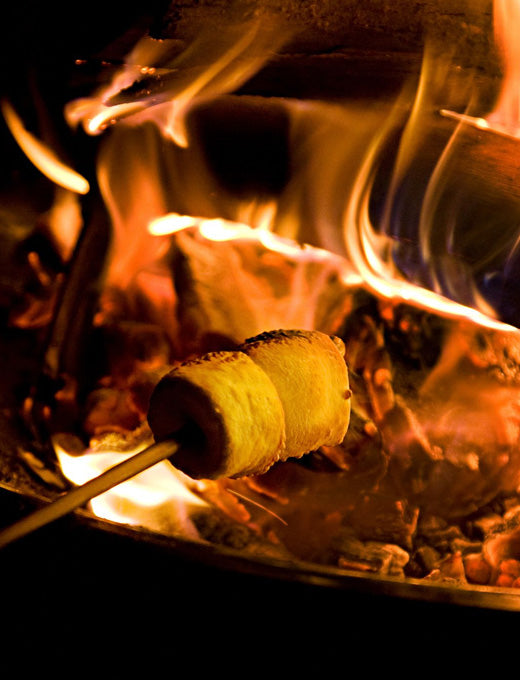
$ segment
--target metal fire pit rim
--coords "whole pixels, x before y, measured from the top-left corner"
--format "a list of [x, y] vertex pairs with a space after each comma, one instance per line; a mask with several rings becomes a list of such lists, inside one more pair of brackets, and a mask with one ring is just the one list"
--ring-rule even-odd
[[[398, 577], [368, 573], [297, 560], [290, 560], [249, 554], [229, 547], [162, 534], [141, 526], [126, 525], [98, 517], [87, 509], [82, 508], [71, 513], [73, 530], [81, 526], [96, 532], [116, 535], [124, 541], [138, 541], [157, 548], [167, 557], [181, 558], [200, 565], [253, 578], [266, 578], [280, 583], [293, 582], [320, 589], [393, 599], [477, 609], [520, 612], [520, 591], [509, 589], [452, 582]], [[23, 491], [0, 480], [0, 489], [17, 496], [31, 504], [42, 505], [52, 501], [36, 492]]]

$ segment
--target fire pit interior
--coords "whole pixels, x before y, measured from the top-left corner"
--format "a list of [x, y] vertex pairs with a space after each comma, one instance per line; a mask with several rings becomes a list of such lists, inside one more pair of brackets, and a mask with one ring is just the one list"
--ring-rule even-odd
[[508, 30], [520, 17], [518, 2], [482, 2], [452, 10], [439, 3], [379, 3], [307, 3], [174, 3], [149, 17], [130, 18], [119, 34], [108, 21], [99, 44], [77, 41], [48, 63], [30, 64], [32, 80], [24, 90], [12, 73], [6, 76], [2, 109], [9, 168], [4, 167], [2, 310], [5, 326], [2, 485], [5, 491], [45, 505], [154, 442], [147, 419], [151, 393], [170, 369], [209, 352], [232, 352], [249, 338], [276, 329], [316, 330], [343, 341], [352, 392], [350, 426], [343, 441], [273, 465], [264, 474], [195, 480], [164, 461], [95, 499], [75, 515], [102, 531], [120, 531], [134, 540], [212, 556], [242, 570], [261, 568], [280, 574], [389, 588], [413, 598], [453, 597], [467, 604], [517, 610], [520, 576], [520, 352], [517, 259], [518, 219], [520, 215], [516, 49]]

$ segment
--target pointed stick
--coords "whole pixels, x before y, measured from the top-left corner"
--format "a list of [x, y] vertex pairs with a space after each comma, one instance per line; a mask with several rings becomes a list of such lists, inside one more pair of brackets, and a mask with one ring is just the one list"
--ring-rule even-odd
[[153, 444], [130, 458], [110, 468], [99, 476], [61, 496], [56, 500], [6, 528], [0, 531], [0, 549], [36, 530], [68, 514], [93, 498], [125, 481], [161, 461], [175, 454], [179, 447], [178, 443], [170, 439], [165, 441]]

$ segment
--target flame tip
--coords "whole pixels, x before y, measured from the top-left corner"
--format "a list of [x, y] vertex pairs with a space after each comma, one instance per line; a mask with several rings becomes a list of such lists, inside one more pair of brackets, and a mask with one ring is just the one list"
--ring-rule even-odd
[[90, 185], [87, 179], [57, 158], [53, 151], [26, 129], [20, 117], [10, 102], [6, 99], [1, 99], [0, 106], [8, 128], [21, 149], [38, 170], [49, 179], [58, 185], [75, 193], [86, 195], [90, 190]]

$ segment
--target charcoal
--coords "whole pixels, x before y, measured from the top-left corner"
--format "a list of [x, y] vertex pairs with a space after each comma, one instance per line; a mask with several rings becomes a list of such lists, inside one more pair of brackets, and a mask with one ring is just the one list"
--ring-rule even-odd
[[504, 526], [504, 521], [503, 517], [497, 514], [492, 514], [488, 515], [485, 515], [476, 519], [472, 520], [468, 522], [468, 532], [470, 536], [478, 537], [482, 540], [499, 529]]
[[463, 538], [457, 537], [451, 541], [450, 548], [453, 552], [458, 552], [464, 556], [471, 553], [479, 551], [483, 544], [479, 541], [472, 541], [464, 537]]
[[415, 561], [420, 564], [422, 576], [436, 569], [441, 559], [441, 554], [436, 549], [429, 545], [425, 545], [416, 550], [413, 556]]
[[395, 496], [376, 491], [364, 495], [360, 498], [351, 512], [346, 514], [345, 521], [350, 525], [361, 540], [371, 540], [382, 541], [396, 544], [407, 550], [412, 548], [419, 512], [417, 508], [403, 500], [396, 500]]
[[464, 541], [465, 537], [459, 526], [449, 524], [441, 518], [432, 517], [427, 520], [420, 522], [417, 531], [417, 540], [421, 540], [428, 545], [434, 548], [442, 555], [446, 555], [453, 551], [453, 546], [458, 541]]
[[441, 561], [438, 567], [439, 576], [443, 580], [453, 581], [461, 583], [465, 583], [467, 582], [463, 559], [460, 553], [452, 553]]
[[375, 541], [362, 541], [352, 536], [350, 530], [339, 532], [332, 543], [331, 548], [336, 552], [339, 565], [343, 567], [363, 571], [369, 571], [378, 573], [382, 575], [402, 576], [403, 570], [409, 559], [409, 554], [399, 546]]
[[495, 569], [500, 567], [502, 563], [512, 560], [516, 561], [520, 559], [520, 527], [510, 529], [506, 529], [490, 535], [484, 540], [482, 552], [485, 558]]
[[503, 560], [500, 564], [500, 572], [504, 574], [508, 575], [516, 579], [520, 577], [520, 560], [511, 558]]
[[251, 542], [253, 538], [252, 532], [247, 526], [234, 522], [214, 511], [197, 513], [191, 518], [202, 539], [214, 544], [237, 549], [245, 549]]

